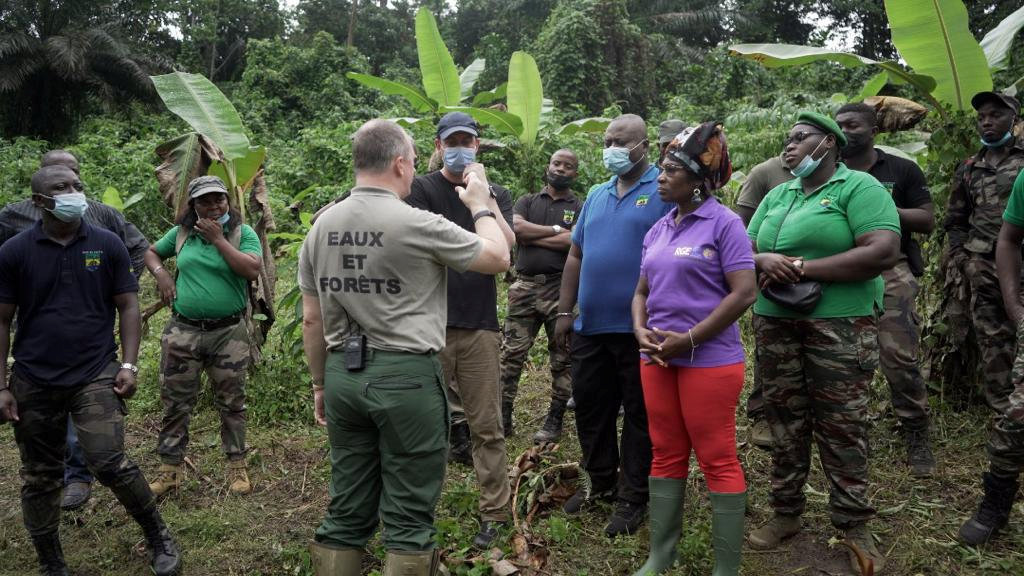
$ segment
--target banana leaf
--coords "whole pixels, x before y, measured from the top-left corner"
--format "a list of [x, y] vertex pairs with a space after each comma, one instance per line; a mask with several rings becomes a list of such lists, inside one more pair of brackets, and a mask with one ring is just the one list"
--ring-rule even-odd
[[887, 84], [889, 76], [887, 72], [884, 71], [877, 74], [867, 81], [858, 95], [851, 100], [857, 102], [862, 101], [866, 98], [877, 95], [880, 90]]
[[935, 99], [958, 110], [969, 109], [970, 99], [976, 92], [992, 90], [992, 80], [985, 54], [968, 27], [968, 14], [962, 0], [884, 0], [894, 45], [909, 67], [918, 73], [930, 76], [936, 80], [936, 88], [931, 93]]
[[459, 104], [461, 98], [459, 74], [451, 55], [444, 43], [433, 15], [428, 8], [421, 6], [416, 12], [415, 31], [417, 49], [424, 90], [426, 95], [442, 106], [454, 106]]
[[417, 112], [428, 113], [436, 109], [436, 104], [429, 99], [418, 89], [407, 84], [388, 80], [371, 75], [352, 72], [348, 72], [345, 76], [368, 87], [379, 91], [385, 94], [402, 96]]
[[984, 36], [980, 44], [992, 73], [1004, 69], [1006, 59], [1015, 37], [1024, 24], [1024, 7], [1021, 7], [1004, 19]]
[[232, 160], [244, 157], [249, 153], [250, 144], [236, 109], [217, 87], [202, 75], [179, 72], [151, 77], [159, 95], [169, 110], [183, 119], [196, 131], [212, 141], [222, 152], [227, 159]]
[[470, 99], [472, 89], [477, 80], [484, 70], [486, 63], [485, 59], [477, 58], [460, 74], [460, 102], [464, 102]]
[[579, 133], [603, 133], [611, 122], [612, 120], [608, 118], [598, 117], [591, 117], [578, 120], [565, 124], [556, 131], [557, 135], [570, 136]]
[[247, 192], [251, 187], [256, 176], [266, 157], [266, 148], [261, 146], [257, 147], [250, 147], [250, 153], [242, 158], [232, 161], [222, 162], [214, 160], [210, 166], [207, 173], [221, 178], [230, 188], [234, 188], [234, 192], [231, 197], [232, 204], [244, 213], [244, 204], [242, 200]]
[[159, 145], [154, 152], [163, 160], [155, 170], [158, 186], [166, 204], [174, 209], [174, 221], [188, 208], [186, 194], [189, 182], [196, 177], [206, 174], [213, 160], [223, 161], [223, 156], [213, 143], [201, 134], [191, 132]]
[[517, 51], [512, 54], [509, 65], [507, 106], [510, 113], [519, 117], [522, 123], [522, 130], [518, 135], [521, 143], [528, 146], [535, 143], [540, 124], [543, 99], [541, 78], [535, 61], [527, 52]]
[[507, 91], [507, 82], [501, 84], [492, 90], [478, 92], [474, 97], [472, 101], [472, 106], [477, 107], [481, 107], [506, 97]]

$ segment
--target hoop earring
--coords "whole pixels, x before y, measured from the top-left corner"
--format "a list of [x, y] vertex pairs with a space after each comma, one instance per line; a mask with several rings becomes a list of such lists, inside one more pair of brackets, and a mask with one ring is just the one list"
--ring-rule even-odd
[[692, 202], [695, 204], [700, 204], [703, 200], [700, 188], [694, 188], [692, 194]]

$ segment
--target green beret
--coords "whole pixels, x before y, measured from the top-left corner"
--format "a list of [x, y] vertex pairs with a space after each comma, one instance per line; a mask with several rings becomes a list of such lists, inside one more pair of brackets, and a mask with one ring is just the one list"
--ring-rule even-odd
[[816, 112], [810, 111], [800, 111], [796, 124], [809, 124], [818, 127], [826, 133], [831, 134], [835, 136], [840, 146], [847, 146], [847, 138], [836, 122], [832, 118]]

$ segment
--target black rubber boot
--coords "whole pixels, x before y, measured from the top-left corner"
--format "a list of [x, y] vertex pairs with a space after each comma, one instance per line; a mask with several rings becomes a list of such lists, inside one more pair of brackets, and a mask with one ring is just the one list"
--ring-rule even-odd
[[514, 402], [506, 399], [502, 399], [502, 420], [504, 435], [507, 438], [511, 437], [514, 431], [513, 426], [513, 414]]
[[451, 425], [450, 436], [449, 462], [456, 462], [468, 466], [473, 466], [472, 453], [472, 445], [468, 423], [462, 422]]
[[960, 540], [969, 546], [978, 546], [984, 544], [997, 535], [1000, 530], [1006, 525], [1013, 503], [1019, 485], [1015, 478], [1007, 478], [994, 475], [990, 472], [985, 472], [983, 476], [984, 497], [975, 514], [962, 525], [959, 531]]
[[39, 536], [33, 536], [32, 538], [38, 557], [40, 565], [40, 573], [44, 576], [70, 576], [64, 560], [58, 532], [56, 531], [51, 533]]
[[133, 516], [143, 530], [147, 545], [151, 555], [151, 567], [156, 576], [174, 576], [178, 574], [182, 564], [181, 555], [170, 533], [155, 506], [150, 511]]
[[566, 401], [551, 400], [548, 413], [542, 428], [534, 435], [533, 440], [535, 444], [541, 444], [549, 442], [557, 442], [562, 434], [564, 414], [566, 410]]

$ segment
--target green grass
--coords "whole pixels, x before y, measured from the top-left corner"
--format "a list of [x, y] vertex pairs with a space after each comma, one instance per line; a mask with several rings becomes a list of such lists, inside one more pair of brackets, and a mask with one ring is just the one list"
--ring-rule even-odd
[[[286, 416], [307, 403], [307, 379], [292, 357], [272, 351], [265, 366], [250, 381], [250, 471], [256, 487], [253, 494], [241, 498], [227, 493], [219, 447], [218, 422], [207, 389], [192, 424], [189, 478], [184, 490], [159, 505], [185, 554], [186, 575], [309, 575], [307, 544], [326, 507], [329, 472], [325, 432], [311, 423], [311, 410], [302, 407], [302, 417]], [[883, 382], [876, 382], [872, 405], [870, 498], [880, 513], [872, 526], [889, 558], [886, 575], [1024, 575], [1024, 507], [1017, 503], [1009, 526], [989, 548], [979, 550], [963, 547], [954, 540], [958, 526], [971, 514], [980, 497], [980, 474], [986, 464], [984, 448], [988, 412], [979, 406], [960, 413], [934, 404], [934, 443], [941, 470], [934, 479], [916, 480], [908, 476]], [[106, 489], [97, 485], [91, 502], [80, 512], [63, 514], [61, 532], [71, 572], [78, 576], [138, 575], [148, 573], [140, 532]], [[550, 554], [546, 572], [566, 576], [631, 574], [646, 558], [647, 531], [610, 542], [601, 531], [611, 507], [603, 506], [574, 518], [558, 512], [533, 521], [533, 537], [545, 543]], [[845, 552], [827, 544], [837, 534], [828, 521], [827, 487], [816, 458], [807, 488], [808, 502], [804, 532], [777, 552], [744, 551], [743, 575], [820, 575], [845, 573]], [[469, 468], [451, 466], [437, 515], [438, 534], [455, 574], [489, 575], [489, 565], [468, 547], [477, 527], [475, 477]], [[10, 426], [0, 426], [0, 545], [0, 576], [34, 574], [34, 550], [20, 520], [18, 456]], [[155, 451], [159, 420], [156, 370], [159, 331], [164, 320], [156, 318], [144, 346], [142, 389], [129, 405], [127, 451], [148, 475], [159, 466]], [[687, 492], [684, 534], [679, 547], [681, 563], [671, 575], [705, 576], [711, 573], [710, 510], [703, 479], [694, 462]], [[517, 432], [507, 443], [512, 461], [530, 446], [530, 438], [543, 421], [550, 387], [542, 338], [534, 349], [522, 383], [515, 414]], [[747, 422], [742, 413], [738, 415], [740, 455], [749, 486], [748, 530], [768, 520], [769, 455], [745, 443]], [[556, 461], [575, 462], [581, 457], [571, 415]], [[375, 539], [364, 565], [367, 572], [380, 571], [383, 551]]]

